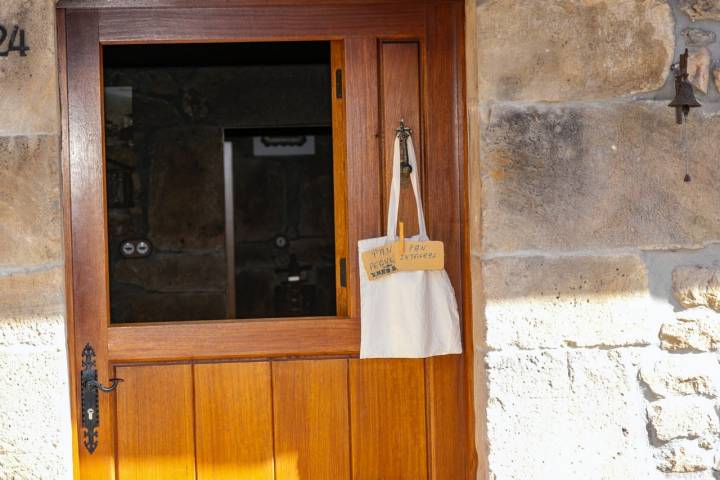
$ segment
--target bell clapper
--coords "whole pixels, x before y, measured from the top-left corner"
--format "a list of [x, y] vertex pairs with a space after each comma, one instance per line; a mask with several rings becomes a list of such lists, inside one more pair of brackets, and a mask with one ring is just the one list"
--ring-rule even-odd
[[683, 132], [682, 137], [683, 149], [685, 160], [685, 171], [684, 182], [691, 182], [691, 178], [689, 174], [689, 162], [687, 129], [688, 117], [686, 113], [683, 124]]

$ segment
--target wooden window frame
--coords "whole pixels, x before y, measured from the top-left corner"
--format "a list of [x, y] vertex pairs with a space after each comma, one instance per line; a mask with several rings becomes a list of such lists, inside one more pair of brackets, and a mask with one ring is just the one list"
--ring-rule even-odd
[[[352, 266], [356, 261], [350, 253], [349, 245], [357, 243], [359, 227], [348, 220], [348, 191], [361, 191], [362, 177], [347, 178], [345, 95], [337, 99], [335, 82], [331, 80], [333, 145], [333, 174], [335, 218], [335, 246], [337, 313], [333, 316], [263, 318], [257, 319], [234, 319], [115, 324], [110, 322], [108, 290], [103, 296], [109, 362], [146, 362], [176, 359], [275, 357], [302, 355], [353, 355], [358, 353], [360, 333], [358, 295], [359, 288]], [[267, 35], [268, 25], [259, 27], [245, 11], [234, 9], [228, 10], [244, 20], [247, 25], [229, 27], [244, 31], [242, 36], [227, 36], [213, 38], [207, 27], [218, 21], [211, 15], [203, 17], [199, 26], [192, 28], [193, 34], [180, 38], [174, 34], [170, 22], [165, 27], [165, 37], [149, 36], [147, 27], [131, 16], [144, 17], [145, 9], [103, 10], [98, 20], [98, 57], [102, 65], [102, 45], [215, 42], [220, 43], [259, 41], [252, 33], [262, 28]], [[78, 235], [98, 239], [107, 235], [107, 212], [104, 176], [105, 154], [104, 129], [97, 133], [102, 145], [102, 166], [91, 162], [90, 156], [76, 156], [75, 160], [86, 172], [73, 171], [68, 157], [65, 171], [71, 181], [96, 168], [93, 178], [103, 177], [102, 188], [94, 193], [103, 210], [103, 221], [91, 225], [74, 214], [66, 237], [72, 240], [74, 227], [85, 231]], [[272, 37], [259, 40], [283, 41], [314, 40], [331, 42], [331, 71], [344, 70], [344, 41], [335, 35], [321, 34], [308, 38], [278, 31]], [[95, 129], [102, 124], [95, 119], [89, 118], [68, 118], [68, 129], [91, 125]], [[108, 251], [104, 248], [100, 261], [104, 286], [109, 280]], [[341, 281], [341, 260], [345, 262], [344, 287]], [[68, 261], [77, 253], [76, 247], [70, 247]], [[102, 118], [102, 91], [100, 87], [100, 114]], [[217, 14], [227, 15], [228, 11], [220, 8]], [[128, 19], [133, 28], [126, 27]]]
[[[359, 351], [360, 327], [357, 240], [383, 234], [382, 218], [385, 208], [383, 156], [388, 144], [388, 126], [376, 117], [376, 106], [333, 98], [333, 128], [336, 133], [349, 117], [359, 131], [333, 135], [335, 179], [345, 176], [347, 211], [337, 216], [336, 238], [337, 251], [336, 262], [345, 257], [347, 287], [341, 291], [337, 316], [229, 321], [165, 322], [154, 324], [109, 324], [108, 273], [104, 180], [95, 159], [104, 159], [104, 130], [102, 126], [102, 78], [94, 78], [92, 72], [98, 63], [102, 77], [102, 45], [175, 43], [286, 41], [330, 41], [334, 52], [351, 42], [357, 47], [351, 59], [346, 51], [333, 57], [342, 58], [344, 92], [367, 90], [367, 83], [378, 82], [377, 71], [364, 71], [363, 62], [379, 60], [379, 46], [384, 42], [417, 42], [422, 46], [420, 86], [434, 82], [436, 76], [461, 78], [462, 70], [431, 72], [424, 63], [434, 46], [425, 44], [436, 12], [457, 10], [459, 2], [424, 0], [374, 4], [372, 8], [364, 8], [360, 0], [337, 4], [337, 0], [263, 0], [259, 5], [255, 0], [62, 0], [58, 3], [61, 76], [90, 74], [79, 90], [62, 79], [61, 101], [66, 110], [69, 102], [97, 98], [89, 107], [63, 115], [63, 170], [66, 199], [66, 256], [70, 322], [75, 311], [84, 317], [102, 317], [97, 325], [78, 329], [76, 334], [111, 346], [106, 360], [147, 362], [167, 357], [205, 358], [207, 347], [220, 338], [247, 338], [267, 347], [242, 349], [249, 342], [238, 342], [236, 349], [227, 348], [227, 358], [283, 356], [324, 351], [325, 355], [356, 355]], [[428, 226], [434, 237], [444, 241], [450, 254], [446, 266], [461, 303], [465, 295], [462, 264], [464, 203], [464, 120], [460, 115], [465, 95], [457, 84], [450, 115], [443, 115], [449, 122], [440, 123], [427, 115], [431, 108], [441, 108], [433, 98], [423, 94], [418, 130], [423, 130], [417, 148], [421, 156], [441, 158], [449, 148], [459, 157], [459, 164], [443, 164], [434, 169], [420, 159], [424, 197], [429, 200], [436, 196], [450, 201], [448, 215], [433, 215], [433, 201], [427, 201]], [[79, 34], [67, 25], [79, 17], [90, 17], [97, 27], [80, 33], [97, 45], [97, 51], [86, 51], [84, 65], [75, 65], [65, 51]], [[89, 274], [99, 287], [93, 292], [74, 292], [72, 287], [78, 277]], [[87, 207], [89, 201], [103, 204], [103, 218], [84, 218], [75, 211]], [[462, 46], [455, 31], [447, 35], [432, 32], [439, 41], [455, 45], [454, 50], [462, 55]], [[89, 249], [95, 256], [85, 265], [73, 272], [73, 258], [90, 258]], [[77, 196], [69, 185], [96, 182]], [[100, 152], [85, 141], [89, 133], [100, 142]], [[375, 91], [363, 99], [382, 103], [381, 92]], [[335, 188], [335, 202], [339, 207], [343, 191]], [[366, 138], [377, 138], [377, 151], [370, 147]], [[340, 285], [340, 265], [336, 265], [336, 285]], [[441, 144], [440, 138], [451, 139], [451, 144]], [[74, 137], [77, 130], [84, 130], [85, 134]], [[471, 337], [466, 320], [465, 335]], [[378, 179], [377, 183], [363, 181], [370, 178]], [[436, 178], [446, 178], [451, 181], [443, 183]], [[152, 354], [153, 348], [166, 353]], [[193, 329], [203, 337], [191, 335]], [[102, 271], [100, 278], [93, 271]]]
[[[349, 236], [348, 232], [347, 199], [345, 97], [337, 95], [334, 73], [330, 77], [332, 140], [336, 314], [325, 316], [243, 318], [239, 317], [209, 320], [175, 321], [112, 323], [109, 312], [107, 318], [108, 355], [111, 362], [146, 362], [170, 359], [243, 358], [307, 355], [344, 355], [357, 353], [359, 341], [359, 317], [349, 317], [349, 290], [354, 287], [355, 279], [347, 274]], [[330, 71], [344, 70], [344, 41], [318, 38], [314, 40], [329, 42], [330, 51]], [[103, 183], [104, 234], [108, 231], [105, 183]], [[238, 37], [217, 43], [251, 43], [253, 39]], [[104, 262], [106, 282], [109, 281], [109, 254], [106, 249]], [[104, 130], [102, 141], [103, 173], [106, 167]], [[137, 43], [108, 41], [99, 45], [128, 45]], [[104, 94], [101, 87], [101, 105], [104, 105]], [[107, 305], [111, 304], [108, 291]], [[190, 38], [187, 43], [199, 40]], [[356, 244], [358, 239], [351, 239]]]
[[[377, 105], [362, 105], [333, 97], [333, 127], [334, 133], [350, 116], [359, 130], [346, 135], [333, 134], [334, 176], [346, 182], [346, 211], [335, 220], [346, 228], [336, 228], [336, 245], [346, 252], [336, 251], [336, 262], [346, 258], [347, 288], [342, 289], [337, 316], [247, 320], [210, 320], [198, 322], [165, 322], [154, 324], [109, 324], [107, 240], [103, 241], [103, 252], [88, 243], [106, 236], [105, 185], [85, 188], [83, 195], [90, 195], [103, 206], [103, 218], [87, 219], [75, 214], [75, 206], [89, 200], [76, 197], [70, 185], [97, 182], [104, 173], [90, 170], [99, 168], [94, 159], [101, 158], [104, 165], [104, 130], [98, 119], [102, 117], [102, 92], [99, 86], [76, 92], [67, 83], [60, 99], [66, 107], [74, 94], [85, 101], [97, 94], [99, 106], [72, 113], [63, 118], [65, 143], [63, 153], [67, 195], [66, 206], [71, 215], [66, 223], [67, 261], [86, 255], [89, 247], [96, 255], [81, 272], [68, 272], [69, 285], [81, 274], [96, 277], [91, 270], [100, 268], [104, 275], [95, 279], [103, 288], [95, 290], [96, 298], [87, 303], [88, 292], [73, 296], [69, 312], [80, 311], [87, 315], [85, 306], [105, 323], [86, 329], [93, 336], [105, 337], [107, 345], [115, 345], [108, 352], [108, 361], [153, 361], [170, 356], [190, 359], [206, 357], [206, 347], [218, 339], [248, 337], [268, 347], [241, 350], [245, 342], [240, 342], [226, 358], [265, 357], [294, 355], [300, 352], [323, 352], [327, 355], [358, 355], [361, 324], [356, 243], [359, 239], [381, 235], [385, 206], [382, 159], [388, 143], [386, 126], [375, 116]], [[306, 1], [264, 0], [259, 5], [251, 0], [211, 0], [203, 3], [189, 0], [60, 0], [58, 7], [66, 24], [74, 18], [91, 17], [97, 28], [81, 34], [96, 41], [97, 50], [83, 53], [99, 64], [102, 77], [102, 46], [132, 44], [203, 43], [278, 41], [331, 41], [335, 52], [350, 41], [361, 46], [362, 56], [333, 55], [342, 59], [344, 92], [367, 89], [365, 82], [377, 82], [372, 73], [363, 71], [363, 61], [377, 60], [382, 42], [417, 42], [427, 51], [424, 39], [432, 25], [432, 11], [446, 4], [456, 9], [458, 2], [425, 0], [377, 4], [364, 9], [361, 1], [313, 0]], [[453, 212], [449, 221], [428, 219], [429, 230], [440, 239], [458, 244], [460, 231], [458, 212]], [[464, 190], [458, 183], [422, 189], [427, 200], [438, 189], [459, 207]], [[89, 132], [101, 142], [101, 151], [96, 151], [81, 138], [75, 139], [71, 133], [79, 128]], [[464, 129], [450, 133], [455, 139], [452, 147], [463, 160]], [[461, 300], [460, 262], [447, 267]], [[78, 35], [64, 24], [59, 30], [61, 48], [71, 47], [68, 34]], [[428, 149], [428, 135], [423, 135], [416, 149], [422, 153], [437, 153], [437, 141]], [[72, 58], [67, 57], [67, 75], [94, 68], [91, 64], [74, 66]], [[424, 96], [419, 129], [429, 124], [428, 105], [432, 100]], [[422, 161], [423, 184], [433, 174]], [[423, 55], [421, 85], [427, 84], [429, 73], [424, 65]], [[367, 137], [378, 139], [377, 151], [368, 148]], [[446, 136], [448, 126], [437, 130], [437, 137]], [[374, 165], [362, 164], [361, 159], [377, 159]], [[87, 78], [84, 86], [99, 81], [103, 78]], [[340, 284], [340, 266], [336, 265], [336, 285]], [[456, 170], [449, 172], [457, 183], [461, 180]], [[187, 336], [192, 328], [204, 337]], [[335, 205], [343, 194], [336, 187]], [[370, 96], [382, 103], [379, 91]], [[71, 165], [68, 150], [76, 152], [72, 155], [75, 166]], [[373, 184], [364, 180], [370, 178], [381, 180]], [[153, 354], [153, 349], [165, 352], [162, 356]], [[448, 196], [447, 188], [459, 188]], [[433, 206], [429, 201], [427, 213], [431, 214]], [[368, 39], [374, 36], [371, 52]], [[139, 348], [145, 338], [147, 348]], [[459, 102], [465, 97], [456, 92]], [[138, 345], [131, 350], [123, 346]], [[454, 117], [454, 123], [465, 125]], [[452, 35], [446, 40], [457, 41]]]

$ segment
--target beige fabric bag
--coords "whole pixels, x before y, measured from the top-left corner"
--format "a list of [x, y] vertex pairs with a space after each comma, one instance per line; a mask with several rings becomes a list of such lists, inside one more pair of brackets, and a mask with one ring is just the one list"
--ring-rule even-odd
[[[440, 355], [462, 353], [458, 308], [453, 288], [445, 270], [427, 271], [400, 271], [373, 281], [369, 280], [362, 261], [360, 261], [361, 327], [361, 339], [360, 358], [419, 358]], [[395, 241], [400, 193], [400, 139], [396, 137], [394, 144], [393, 172], [388, 210], [386, 236], [358, 241], [359, 259], [363, 252]], [[416, 202], [420, 234], [407, 240], [428, 240], [417, 174], [418, 168], [412, 141], [409, 137], [407, 141], [409, 161], [412, 167], [411, 180]]]

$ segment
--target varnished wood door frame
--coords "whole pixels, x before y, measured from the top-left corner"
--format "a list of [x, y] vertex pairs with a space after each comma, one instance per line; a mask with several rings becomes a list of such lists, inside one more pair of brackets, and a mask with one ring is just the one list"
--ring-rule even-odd
[[[105, 223], [103, 218], [72, 218], [72, 210], [103, 197], [78, 163], [71, 163], [69, 158], [102, 159], [102, 126], [97, 121], [101, 95], [99, 51], [77, 52], [83, 45], [102, 44], [199, 41], [340, 39], [361, 44], [368, 35], [387, 40], [418, 40], [423, 46], [422, 84], [452, 88], [452, 101], [423, 93], [422, 149], [432, 161], [422, 163], [429, 230], [433, 236], [446, 242], [447, 268], [462, 306], [465, 355], [433, 358], [425, 361], [425, 379], [428, 402], [427, 422], [431, 440], [454, 438], [451, 446], [435, 440], [428, 443], [429, 478], [474, 478], [475, 465], [472, 414], [472, 328], [470, 310], [465, 111], [463, 3], [458, 1], [375, 1], [371, 6], [362, 1], [316, 0], [299, 1], [285, 0], [60, 0], [58, 14], [58, 38], [61, 79], [63, 172], [68, 309], [68, 333], [72, 394], [73, 433], [76, 474], [80, 479], [79, 423], [77, 405], [79, 353], [88, 337], [96, 342], [101, 379], [106, 381], [111, 362], [164, 360], [166, 355], [144, 356], [137, 350], [112, 350], [112, 345], [129, 345], [134, 334], [158, 341], [163, 332], [152, 327], [116, 335], [75, 323], [75, 317], [108, 310], [106, 303], [91, 291], [76, 291], [73, 279], [107, 270], [107, 265], [73, 262], [80, 252], [95, 251], [94, 262], [105, 261], [106, 240], [100, 245], [87, 243], [85, 233]], [[304, 354], [356, 355], [359, 347], [359, 305], [355, 301], [348, 318], [322, 319], [323, 325], [307, 319], [308, 344], [297, 346], [297, 335], [285, 338], [277, 335], [299, 325], [292, 320], [282, 320], [274, 326], [249, 322], [247, 327], [219, 323], [197, 327], [219, 335], [230, 332], [239, 342], [245, 340], [249, 348], [239, 357]], [[373, 118], [376, 107], [349, 99], [346, 114], [365, 127], [347, 136], [348, 176], [379, 178], [383, 133]], [[384, 208], [365, 208], [359, 221], [348, 226], [350, 239], [381, 235], [381, 224], [375, 212]], [[91, 461], [83, 461], [83, 478], [103, 478], [112, 462], [112, 452], [101, 447]], [[349, 202], [382, 198], [380, 184], [348, 184]], [[282, 340], [276, 350], [264, 347], [254, 351], [247, 339], [269, 338], [267, 327], [278, 329], [270, 333]], [[347, 92], [363, 90], [363, 81], [377, 81], [360, 75], [348, 78]], [[351, 243], [348, 276], [357, 276], [355, 249]], [[349, 55], [345, 68], [378, 54], [367, 50], [367, 56]], [[67, 84], [68, 75], [79, 75], [84, 81], [82, 91]], [[184, 359], [202, 358], [188, 341]], [[101, 410], [111, 412], [110, 399], [102, 395]], [[374, 152], [365, 139], [376, 137], [381, 143]], [[76, 65], [67, 55], [68, 50], [85, 61]], [[88, 107], [69, 112], [70, 101]], [[107, 422], [103, 423], [101, 434], [113, 436]], [[90, 182], [82, 195], [76, 193], [84, 180]], [[351, 161], [360, 157], [376, 161], [360, 164]], [[349, 297], [358, 299], [357, 281]], [[107, 275], [97, 283], [107, 290]], [[178, 358], [177, 348], [166, 357]], [[190, 322], [176, 328], [193, 329]], [[293, 341], [297, 352], [287, 347]], [[239, 356], [225, 351], [227, 358]], [[96, 29], [81, 28], [96, 24]]]

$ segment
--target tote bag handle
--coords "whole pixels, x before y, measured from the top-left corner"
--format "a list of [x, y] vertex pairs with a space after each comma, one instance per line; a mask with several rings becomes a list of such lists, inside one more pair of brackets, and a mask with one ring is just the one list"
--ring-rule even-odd
[[[397, 238], [396, 233], [400, 195], [400, 142], [399, 135], [396, 135], [394, 143], [393, 164], [392, 176], [386, 228], [387, 235], [386, 240], [388, 242], [393, 241]], [[410, 178], [416, 202], [418, 223], [419, 225], [419, 240], [424, 241], [429, 240], [427, 233], [422, 202], [419, 187], [417, 172], [418, 170], [415, 152], [412, 141], [412, 137], [408, 136], [407, 140], [408, 160], [411, 167], [411, 171]]]

